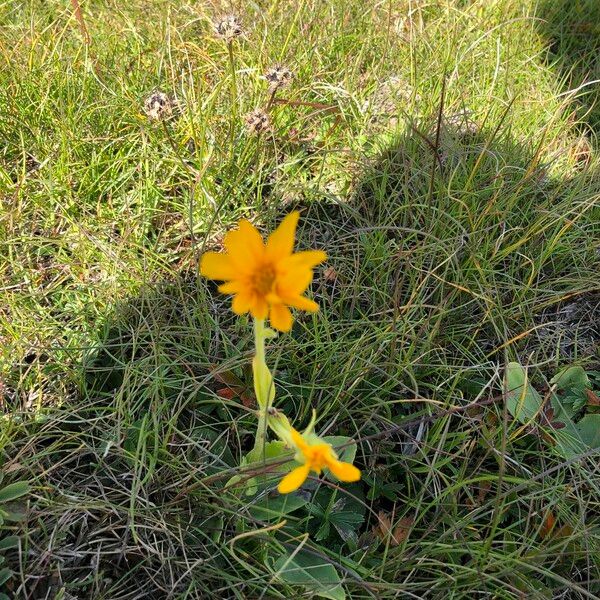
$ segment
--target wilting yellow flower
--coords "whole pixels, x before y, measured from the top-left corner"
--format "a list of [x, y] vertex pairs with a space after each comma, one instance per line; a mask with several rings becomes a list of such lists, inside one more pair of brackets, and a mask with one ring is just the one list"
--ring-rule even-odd
[[297, 431], [291, 426], [290, 432], [293, 443], [297, 451], [295, 459], [303, 464], [293, 470], [282, 479], [278, 486], [278, 491], [283, 494], [289, 493], [299, 488], [307, 478], [311, 470], [319, 474], [325, 467], [342, 482], [354, 482], [359, 480], [361, 475], [359, 469], [350, 463], [339, 461], [336, 454], [330, 444], [311, 434], [314, 439], [315, 443], [311, 444]]
[[272, 327], [281, 331], [290, 331], [293, 319], [289, 307], [312, 312], [318, 311], [318, 304], [302, 295], [312, 281], [314, 267], [326, 259], [325, 251], [314, 250], [293, 253], [295, 232], [300, 213], [294, 211], [286, 216], [279, 226], [269, 237], [265, 245], [257, 229], [247, 220], [240, 221], [238, 229], [229, 232], [223, 240], [227, 253], [206, 252], [202, 257], [200, 267], [201, 274], [207, 278], [226, 281], [218, 287], [220, 292], [233, 295], [232, 310], [239, 315], [249, 312], [257, 319], [265, 319], [269, 317]]

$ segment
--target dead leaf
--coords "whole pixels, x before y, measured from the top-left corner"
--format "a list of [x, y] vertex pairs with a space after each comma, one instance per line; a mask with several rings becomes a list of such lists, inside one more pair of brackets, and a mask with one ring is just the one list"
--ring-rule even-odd
[[573, 529], [574, 528], [569, 525], [564, 525], [556, 529], [553, 533], [553, 537], [556, 538], [561, 538], [570, 537], [573, 533]]
[[573, 534], [573, 527], [567, 524], [557, 527], [557, 519], [549, 509], [545, 516], [540, 529], [540, 534], [542, 538], [546, 538], [550, 537], [554, 539], [557, 539], [569, 537]]
[[548, 510], [543, 520], [540, 530], [540, 534], [542, 538], [548, 537], [553, 530], [556, 524], [556, 519], [552, 512]]
[[478, 490], [477, 499], [479, 505], [483, 504], [484, 501], [491, 488], [492, 482], [488, 481], [481, 482]]
[[225, 388], [220, 388], [216, 390], [216, 393], [219, 397], [230, 400], [234, 399], [237, 395], [236, 391], [234, 391], [234, 389], [227, 387], [223, 387]]
[[330, 266], [325, 269], [323, 273], [323, 277], [326, 281], [331, 282], [335, 282], [339, 276], [333, 266]]
[[231, 371], [224, 371], [218, 372], [214, 366], [212, 371], [215, 378], [218, 382], [224, 385], [224, 387], [218, 388], [215, 393], [220, 397], [229, 400], [239, 399], [246, 408], [254, 408], [256, 405], [255, 396], [242, 379], [241, 379]]
[[408, 537], [411, 528], [414, 522], [414, 517], [402, 517], [398, 522], [396, 526], [392, 529], [391, 517], [384, 511], [379, 511], [378, 516], [378, 523], [374, 528], [373, 533], [382, 540], [386, 541], [389, 536], [390, 546], [398, 546]]
[[232, 388], [239, 387], [245, 387], [243, 382], [233, 371], [229, 370], [217, 370], [220, 369], [216, 366], [212, 366], [211, 371], [215, 379], [220, 383]]
[[383, 540], [390, 533], [391, 527], [391, 520], [389, 515], [383, 511], [379, 511], [378, 516], [378, 524], [374, 528], [373, 533], [379, 537]]
[[392, 542], [396, 543], [392, 545], [398, 545], [407, 539], [413, 524], [414, 524], [414, 517], [403, 517], [396, 526], [393, 531], [392, 538]]
[[247, 392], [244, 392], [240, 394], [240, 399], [243, 405], [247, 408], [255, 408], [256, 406], [255, 396], [251, 393]]
[[587, 400], [587, 404], [593, 406], [600, 406], [600, 398], [595, 392], [590, 389], [586, 389], [585, 392], [586, 392]]

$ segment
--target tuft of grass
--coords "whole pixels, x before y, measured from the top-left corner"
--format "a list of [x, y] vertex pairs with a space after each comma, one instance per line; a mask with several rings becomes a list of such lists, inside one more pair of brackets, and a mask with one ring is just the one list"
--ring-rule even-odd
[[[568, 362], [599, 370], [600, 216], [594, 85], [567, 91], [595, 78], [597, 39], [580, 33], [594, 27], [595, 1], [401, 0], [391, 3], [287, 1], [246, 5], [240, 16], [247, 34], [228, 45], [213, 35], [212, 20], [225, 13], [220, 3], [179, 5], [155, 0], [81, 2], [81, 20], [65, 2], [0, 2], [0, 276], [0, 452], [5, 483], [27, 480], [32, 487], [20, 521], [3, 525], [2, 533], [19, 536], [19, 547], [5, 553], [15, 575], [4, 585], [10, 598], [300, 598], [305, 591], [282, 582], [251, 538], [242, 544], [237, 535], [253, 531], [257, 541], [267, 525], [229, 482], [251, 436], [249, 323], [232, 315], [212, 284], [198, 279], [198, 259], [242, 216], [268, 230], [291, 208], [302, 209], [299, 246], [324, 248], [330, 256], [311, 288], [321, 312], [299, 318], [292, 333], [269, 342], [281, 405], [302, 424], [316, 407], [319, 431], [354, 436], [364, 481], [355, 487], [331, 491], [339, 501], [362, 507], [362, 519], [347, 540], [332, 532], [325, 549], [314, 544], [320, 516], [293, 518], [295, 530], [313, 533], [308, 547], [335, 565], [350, 598], [594, 598], [600, 595], [600, 477], [597, 452], [566, 461], [547, 443], [510, 420], [502, 400], [502, 367], [517, 358], [540, 382]], [[143, 101], [157, 89], [175, 99], [175, 109], [167, 120], [148, 120]], [[294, 72], [293, 83], [273, 97], [262, 75], [276, 63]], [[268, 107], [273, 131], [252, 136], [244, 127], [244, 115]], [[298, 542], [282, 533], [269, 543], [294, 550]]]

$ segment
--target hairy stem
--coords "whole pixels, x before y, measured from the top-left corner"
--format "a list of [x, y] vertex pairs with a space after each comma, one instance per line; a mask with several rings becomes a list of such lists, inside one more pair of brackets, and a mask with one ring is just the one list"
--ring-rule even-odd
[[[264, 458], [264, 450], [266, 442], [267, 420], [269, 408], [268, 401], [265, 399], [263, 403], [259, 398], [259, 406], [260, 410], [259, 414], [256, 439], [255, 440], [254, 449], [259, 452], [262, 458]], [[254, 319], [254, 326], [255, 348], [255, 360], [260, 363], [265, 364], [265, 327], [263, 319]]]

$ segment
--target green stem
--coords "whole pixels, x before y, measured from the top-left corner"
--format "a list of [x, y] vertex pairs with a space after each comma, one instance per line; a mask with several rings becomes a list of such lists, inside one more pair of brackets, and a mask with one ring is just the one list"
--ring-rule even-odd
[[[259, 411], [257, 431], [254, 447], [254, 450], [260, 453], [261, 458], [264, 459], [264, 450], [266, 443], [267, 422], [269, 407], [267, 403], [265, 403], [264, 409]], [[257, 362], [265, 363], [265, 327], [263, 319], [254, 319], [255, 354]]]
[[261, 362], [265, 363], [265, 327], [263, 319], [254, 319], [255, 352], [257, 359]]

